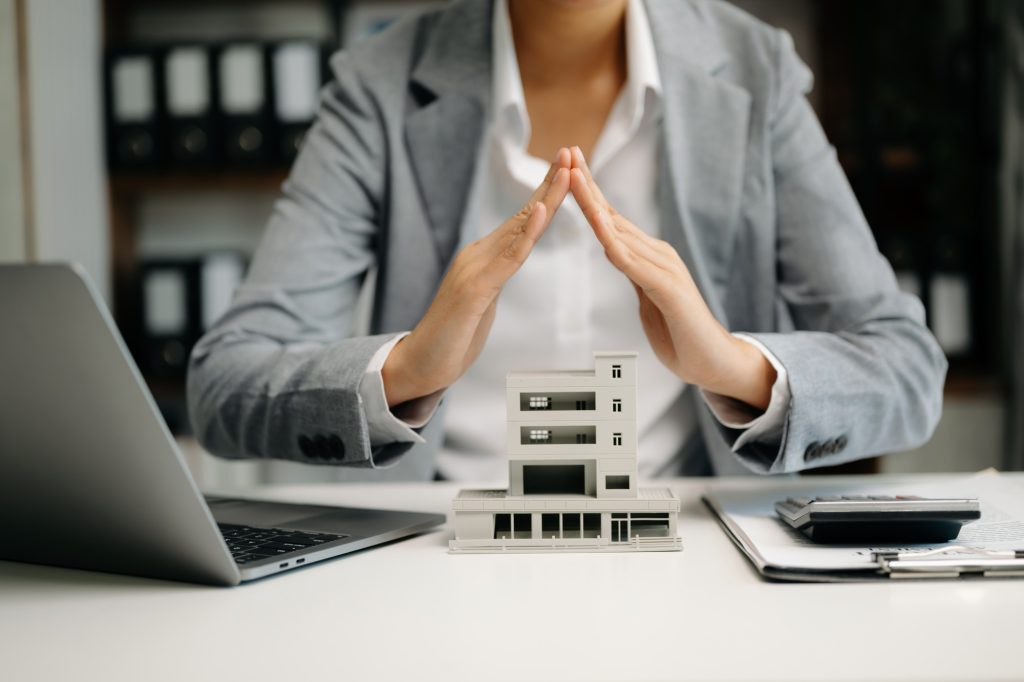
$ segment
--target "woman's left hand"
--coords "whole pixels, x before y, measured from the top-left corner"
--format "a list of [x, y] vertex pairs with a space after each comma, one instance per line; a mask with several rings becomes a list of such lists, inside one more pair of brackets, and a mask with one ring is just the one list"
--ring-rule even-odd
[[641, 322], [653, 349], [663, 364], [685, 381], [717, 394], [729, 396], [761, 410], [768, 407], [776, 373], [767, 359], [756, 347], [731, 335], [715, 318], [703, 299], [685, 264], [671, 245], [647, 234], [616, 212], [595, 183], [580, 149], [576, 146], [572, 151], [571, 190], [602, 246], [609, 261], [631, 281], [638, 295]]

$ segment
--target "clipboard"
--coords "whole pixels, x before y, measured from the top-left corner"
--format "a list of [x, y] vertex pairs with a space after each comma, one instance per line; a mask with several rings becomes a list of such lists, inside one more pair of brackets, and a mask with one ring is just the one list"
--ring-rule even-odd
[[[799, 582], [855, 582], [900, 579], [1024, 578], [1024, 489], [998, 474], [987, 472], [938, 484], [930, 482], [895, 485], [883, 478], [871, 478], [855, 484], [823, 484], [805, 480], [738, 490], [714, 485], [702, 498], [723, 529], [763, 578], [772, 581]], [[884, 548], [815, 545], [777, 518], [774, 512], [774, 500], [786, 498], [801, 490], [808, 494], [910, 493], [936, 497], [969, 493], [981, 501], [982, 518], [976, 531], [968, 524], [956, 542], [908, 547]], [[1001, 536], [991, 531], [996, 525], [1002, 529]]]

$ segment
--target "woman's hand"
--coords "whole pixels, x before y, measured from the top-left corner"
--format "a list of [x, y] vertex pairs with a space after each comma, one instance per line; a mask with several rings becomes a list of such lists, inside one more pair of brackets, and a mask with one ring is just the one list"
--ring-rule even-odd
[[613, 209], [594, 181], [581, 151], [574, 147], [572, 151], [571, 190], [611, 263], [631, 280], [638, 295], [641, 322], [654, 351], [663, 364], [685, 381], [715, 393], [732, 397], [763, 411], [768, 406], [776, 376], [774, 368], [757, 348], [733, 336], [716, 320], [700, 294], [685, 264], [671, 245], [646, 234]]
[[451, 385], [473, 364], [482, 349], [494, 318], [498, 295], [507, 281], [523, 264], [569, 192], [570, 151], [563, 148], [559, 152], [546, 177], [527, 203], [518, 213], [492, 233], [469, 245], [456, 256], [431, 305], [415, 329], [392, 349], [382, 370], [385, 393], [389, 407], [432, 394]]

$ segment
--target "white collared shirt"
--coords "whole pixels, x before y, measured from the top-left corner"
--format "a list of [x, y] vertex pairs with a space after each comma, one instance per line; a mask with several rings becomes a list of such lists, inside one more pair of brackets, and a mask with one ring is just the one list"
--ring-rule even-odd
[[[438, 456], [438, 470], [448, 479], [502, 482], [507, 476], [505, 450], [505, 376], [509, 370], [587, 368], [595, 350], [619, 349], [638, 350], [638, 397], [639, 473], [646, 477], [675, 473], [680, 463], [672, 461], [683, 443], [698, 427], [691, 401], [683, 401], [684, 392], [693, 389], [659, 363], [647, 339], [638, 316], [636, 294], [629, 280], [610, 264], [571, 193], [526, 262], [501, 291], [493, 327], [478, 360], [446, 394], [445, 444]], [[613, 207], [651, 235], [660, 238], [658, 162], [663, 90], [647, 16], [641, 0], [629, 0], [626, 19], [627, 80], [588, 161], [596, 181]], [[462, 225], [460, 248], [497, 228], [525, 204], [550, 167], [551, 161], [530, 156], [527, 149], [531, 133], [506, 0], [496, 0], [493, 23], [493, 76], [491, 117], [484, 135]], [[400, 419], [388, 411], [379, 370], [397, 339], [381, 348], [369, 365], [361, 386], [373, 443], [422, 440], [410, 427], [419, 427], [433, 414], [439, 395], [404, 406]], [[727, 426], [745, 430], [735, 448], [754, 440], [778, 437], [790, 405], [788, 379], [782, 365], [755, 340], [741, 337], [759, 347], [779, 373], [768, 409], [761, 416], [733, 400], [705, 393], [704, 397], [715, 416]]]

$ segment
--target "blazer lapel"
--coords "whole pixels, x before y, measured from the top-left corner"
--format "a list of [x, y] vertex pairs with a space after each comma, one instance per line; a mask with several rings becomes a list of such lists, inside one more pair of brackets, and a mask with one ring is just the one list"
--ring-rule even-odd
[[411, 102], [405, 123], [405, 142], [424, 211], [430, 222], [437, 260], [442, 272], [453, 255], [459, 241], [459, 229], [475, 168], [477, 153], [483, 132], [491, 84], [491, 3], [473, 0], [454, 3], [438, 17], [438, 22], [411, 77]]
[[429, 220], [437, 258], [442, 270], [451, 258], [458, 243], [460, 223], [474, 171], [476, 155], [483, 129], [483, 113], [478, 103], [472, 99], [453, 94], [438, 99], [408, 117], [405, 128], [407, 146], [420, 194], [421, 202]]
[[739, 220], [749, 131], [751, 96], [744, 90], [714, 76], [728, 64], [728, 56], [717, 39], [714, 30], [701, 15], [698, 3], [684, 3], [677, 0], [647, 0], [651, 28], [659, 60], [664, 96], [663, 123], [664, 148], [661, 195], [664, 238], [675, 247], [685, 261], [710, 308], [724, 325], [728, 325], [723, 300], [728, 287], [733, 249]]

